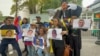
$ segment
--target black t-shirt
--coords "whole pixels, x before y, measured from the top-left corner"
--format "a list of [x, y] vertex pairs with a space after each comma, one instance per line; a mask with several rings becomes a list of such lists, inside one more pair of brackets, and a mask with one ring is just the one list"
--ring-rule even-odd
[[45, 25], [41, 22], [37, 22], [36, 24], [38, 24], [39, 26], [43, 26]]

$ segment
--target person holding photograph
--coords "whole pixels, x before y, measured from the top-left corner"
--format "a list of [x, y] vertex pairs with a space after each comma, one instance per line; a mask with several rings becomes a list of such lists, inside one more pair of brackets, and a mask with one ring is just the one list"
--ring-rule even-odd
[[[81, 31], [87, 31], [89, 29], [80, 29], [82, 28], [74, 29], [72, 28], [73, 24], [73, 20], [78, 18], [77, 15], [75, 15], [75, 14], [71, 16], [71, 20], [69, 28], [70, 30], [69, 29], [69, 34], [71, 38], [72, 42], [71, 40], [71, 46], [73, 50], [71, 53], [71, 56], [73, 55], [76, 56], [80, 56], [82, 54], [80, 54], [82, 46], [81, 33]], [[80, 27], [83, 27], [84, 25], [84, 21], [80, 19], [79, 23], [78, 21]]]
[[[21, 26], [23, 27], [21, 27], [22, 29], [23, 32], [23, 29], [28, 29], [30, 26], [29, 22], [27, 18], [23, 18]], [[23, 52], [23, 53], [26, 52], [27, 52], [26, 56], [27, 56], [28, 53], [26, 45], [25, 44], [25, 48]], [[24, 40], [24, 36], [22, 36], [23, 42]]]
[[40, 28], [39, 31], [38, 38], [36, 39], [37, 51], [38, 56], [45, 56], [43, 55], [48, 56], [49, 56], [49, 51], [48, 53], [49, 49], [48, 51], [49, 45], [49, 41], [46, 36], [46, 33], [45, 28]]
[[[0, 27], [6, 24], [5, 23], [6, 20], [5, 19], [2, 23], [2, 25], [0, 25]], [[12, 25], [13, 23], [14, 18], [11, 18], [10, 21]], [[14, 49], [8, 53], [11, 54], [14, 52], [12, 51], [16, 49], [12, 48]], [[6, 54], [8, 51], [8, 46], [6, 49]], [[10, 17], [9, 15], [8, 17]], [[2, 39], [1, 38], [1, 40], [2, 40]]]
[[62, 24], [59, 24], [60, 22], [58, 18], [53, 18], [53, 24], [51, 28], [62, 28], [62, 34], [61, 32], [63, 39], [63, 40], [56, 40], [52, 39], [52, 44], [54, 55], [55, 56], [64, 56], [64, 52], [65, 46], [64, 42], [65, 40], [64, 39], [64, 35], [66, 35], [67, 31], [66, 33], [66, 28], [60, 25]]
[[[1, 42], [0, 51], [1, 55], [3, 56], [7, 56], [5, 52], [7, 47], [8, 47], [8, 44], [12, 44], [13, 47], [17, 50], [18, 56], [22, 56], [22, 55], [18, 42], [17, 43], [16, 38], [3, 38]], [[6, 17], [5, 22], [5, 26], [4, 24], [1, 28], [0, 26], [0, 30], [9, 30], [7, 29], [15, 30], [16, 34], [19, 34], [19, 32], [17, 28], [17, 27], [12, 24], [12, 18], [14, 17]]]
[[[27, 31], [27, 36], [24, 36], [25, 39], [27, 37], [28, 39], [24, 40], [25, 41], [25, 44], [27, 46], [27, 50], [28, 50], [28, 56], [35, 56], [35, 48], [33, 43], [33, 40], [35, 35], [35, 31], [34, 31], [36, 29], [36, 25], [35, 24], [31, 24], [29, 30]], [[33, 33], [34, 33], [34, 36], [33, 36]], [[29, 39], [29, 40], [28, 40]]]

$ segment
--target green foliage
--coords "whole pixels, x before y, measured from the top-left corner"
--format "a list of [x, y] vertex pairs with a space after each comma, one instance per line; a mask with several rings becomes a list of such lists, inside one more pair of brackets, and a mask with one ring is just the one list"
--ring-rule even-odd
[[16, 11], [16, 5], [14, 5], [16, 4], [12, 5], [10, 15], [14, 14]]
[[49, 0], [44, 4], [43, 8], [44, 10], [48, 9], [55, 8], [59, 7], [61, 3], [61, 0]]
[[[18, 2], [16, 0], [13, 0], [14, 4], [12, 5], [12, 7], [11, 7], [11, 13], [10, 14], [14, 14], [16, 12], [16, 9], [21, 10], [25, 7], [27, 7], [29, 10], [30, 11], [30, 14], [36, 13], [36, 5], [39, 5], [40, 6], [40, 11], [43, 11], [48, 9], [51, 9], [52, 8], [52, 9], [55, 9], [58, 8], [61, 5], [61, 0], [27, 0], [23, 3], [21, 5], [20, 4], [18, 8], [16, 8], [16, 2]], [[81, 5], [82, 2], [82, 0], [77, 0], [77, 2], [75, 2], [76, 4]], [[67, 0], [69, 3], [71, 1], [73, 2], [73, 1], [76, 1], [76, 0]], [[21, 1], [21, 0], [18, 0]], [[22, 0], [23, 1], [23, 0]]]
[[7, 16], [4, 16], [0, 17], [0, 22], [3, 22], [6, 17]]
[[82, 0], [66, 0], [69, 2], [74, 2], [76, 4], [81, 6], [82, 4]]

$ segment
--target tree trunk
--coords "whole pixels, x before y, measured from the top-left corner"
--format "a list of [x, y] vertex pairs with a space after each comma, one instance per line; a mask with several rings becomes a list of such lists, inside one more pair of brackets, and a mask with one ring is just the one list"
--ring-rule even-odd
[[33, 9], [33, 14], [36, 14], [36, 6], [34, 6]]
[[29, 10], [30, 14], [33, 14], [33, 12], [30, 8]]
[[42, 12], [42, 7], [41, 5], [40, 12], [41, 14]]
[[18, 13], [18, 0], [16, 0], [16, 12], [15, 17], [19, 16], [17, 15]]
[[30, 15], [31, 14], [36, 14], [36, 7], [34, 5], [33, 8], [29, 8]]

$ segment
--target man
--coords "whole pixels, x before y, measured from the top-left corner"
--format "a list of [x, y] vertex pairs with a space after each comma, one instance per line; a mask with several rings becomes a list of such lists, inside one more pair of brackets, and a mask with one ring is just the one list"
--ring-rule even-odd
[[[20, 48], [17, 41], [16, 42], [16, 38], [3, 38], [1, 42], [0, 51], [1, 55], [3, 56], [7, 56], [5, 52], [7, 47], [8, 47], [8, 44], [12, 44], [13, 47], [17, 50], [18, 56], [22, 56]], [[18, 34], [19, 34], [17, 27], [12, 24], [12, 21], [13, 17], [6, 17], [5, 21], [5, 25], [1, 26], [0, 29], [1, 30], [10, 30], [8, 29], [12, 30], [15, 30], [17, 35]]]
[[[71, 53], [75, 56], [80, 56], [80, 52], [82, 51], [80, 51], [82, 47], [82, 45], [81, 41], [82, 43], [81, 38], [81, 30], [86, 31], [88, 30], [86, 29], [74, 29], [72, 28], [73, 20], [78, 18], [79, 17], [75, 14], [71, 14], [71, 21], [70, 30], [70, 34], [72, 41], [71, 42], [71, 46], [73, 49], [73, 53]], [[78, 23], [81, 23], [80, 26], [81, 27], [84, 25], [82, 21], [82, 23], [80, 22]]]
[[[66, 29], [67, 33], [66, 34], [70, 33], [69, 32], [69, 26], [71, 15], [71, 10], [67, 8], [69, 8], [69, 7], [68, 3], [64, 1], [63, 1], [61, 5], [61, 9], [62, 8], [58, 16], [59, 16], [59, 18], [63, 17], [62, 24]], [[66, 44], [69, 45], [70, 45], [69, 41], [70, 42], [68, 35], [64, 36], [66, 37]]]
[[71, 10], [67, 8], [69, 7], [67, 2], [62, 2], [61, 7], [62, 8], [59, 12], [58, 17], [61, 19], [63, 16], [63, 20], [65, 18], [67, 18], [67, 19], [71, 17]]
[[[70, 44], [71, 48], [73, 48], [74, 51], [70, 53], [70, 56], [74, 55], [75, 56], [80, 56], [81, 44], [81, 29], [72, 29], [72, 26], [69, 25], [73, 23], [73, 19], [76, 19], [80, 16], [82, 8], [77, 6], [78, 7], [76, 7], [73, 9], [72, 10], [73, 6], [71, 7], [72, 6], [67, 4], [69, 3], [63, 2], [62, 5], [62, 11], [59, 15], [61, 16], [59, 17], [60, 19], [62, 14], [63, 16], [63, 18], [65, 22], [63, 24], [68, 30], [68, 37], [66, 37], [67, 39], [66, 38], [66, 43], [69, 44]], [[67, 20], [68, 18], [72, 18], [70, 20], [72, 21]], [[69, 23], [70, 22], [72, 23]], [[82, 28], [82, 30], [83, 30], [83, 29]], [[84, 30], [85, 30], [85, 29], [84, 28]], [[68, 41], [68, 39], [69, 39], [69, 40]], [[70, 43], [68, 43], [68, 42], [69, 42]]]
[[37, 20], [36, 24], [40, 25], [38, 26], [43, 26], [43, 23], [41, 21], [41, 17], [40, 16], [36, 16], [36, 20]]
[[44, 25], [41, 21], [41, 17], [40, 16], [36, 16], [36, 21], [37, 19], [36, 26], [36, 32], [38, 33], [39, 28], [44, 27]]

